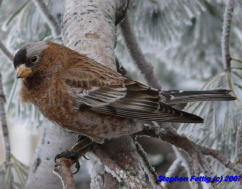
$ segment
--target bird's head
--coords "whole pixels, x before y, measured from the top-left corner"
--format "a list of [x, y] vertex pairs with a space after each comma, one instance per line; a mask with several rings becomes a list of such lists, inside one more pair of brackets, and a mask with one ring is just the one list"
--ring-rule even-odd
[[43, 57], [43, 53], [49, 46], [47, 42], [45, 41], [39, 41], [41, 42], [36, 42], [30, 43], [26, 45], [19, 50], [17, 52], [14, 57], [14, 59], [13, 63], [17, 73], [17, 78], [27, 78], [34, 74], [34, 73], [40, 65], [42, 61]]
[[29, 43], [24, 46], [15, 54], [13, 63], [16, 70], [17, 76], [17, 78], [28, 78], [35, 75], [36, 72], [43, 74], [45, 74], [45, 76], [50, 75], [54, 72], [56, 72], [60, 69], [62, 69], [66, 58], [65, 54], [67, 54], [70, 50], [62, 45], [49, 41], [38, 41], [40, 42], [35, 42]]

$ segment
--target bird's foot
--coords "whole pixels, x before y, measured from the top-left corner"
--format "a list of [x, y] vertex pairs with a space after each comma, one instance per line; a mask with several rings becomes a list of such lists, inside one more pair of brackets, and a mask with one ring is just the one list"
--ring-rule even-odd
[[80, 169], [79, 156], [77, 152], [74, 152], [67, 150], [61, 153], [56, 155], [55, 160], [56, 163], [57, 159], [64, 158], [73, 160], [76, 168], [76, 172], [75, 170], [72, 174], [76, 174]]
[[57, 155], [56, 154], [55, 161], [60, 158], [64, 158], [72, 160], [75, 164], [76, 170], [73, 174], [75, 174], [79, 171], [80, 167], [79, 158], [83, 156], [86, 160], [87, 159], [85, 155], [86, 152], [89, 151], [93, 144], [93, 142], [88, 138], [84, 136], [80, 136], [82, 137], [78, 137], [78, 142], [69, 150], [67, 150]]
[[61, 153], [56, 155], [55, 160], [56, 163], [57, 159], [64, 158], [70, 159], [73, 160], [78, 159], [78, 154], [76, 152], [72, 152], [72, 151], [67, 150], [62, 152]]
[[82, 135], [78, 135], [78, 139], [77, 142], [82, 142], [80, 141], [85, 140], [86, 136]]

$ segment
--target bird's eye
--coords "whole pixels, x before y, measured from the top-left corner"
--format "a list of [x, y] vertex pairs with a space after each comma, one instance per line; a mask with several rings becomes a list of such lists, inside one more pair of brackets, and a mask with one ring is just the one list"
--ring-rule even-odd
[[32, 63], [36, 63], [38, 60], [38, 56], [33, 56], [32, 58], [31, 56], [31, 61]]

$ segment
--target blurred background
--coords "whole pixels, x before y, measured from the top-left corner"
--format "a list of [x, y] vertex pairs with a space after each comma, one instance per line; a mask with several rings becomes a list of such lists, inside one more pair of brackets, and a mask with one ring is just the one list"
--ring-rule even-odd
[[[160, 82], [163, 89], [181, 89], [185, 90], [214, 89], [226, 88], [232, 90], [239, 100], [233, 102], [196, 103], [187, 105], [187, 110], [205, 118], [204, 125], [183, 124], [178, 128], [178, 132], [187, 136], [196, 143], [219, 150], [232, 161], [238, 160], [240, 150], [236, 150], [237, 134], [241, 118], [242, 67], [240, 61], [232, 61], [232, 74], [228, 76], [224, 68], [221, 52], [221, 38], [225, 0], [175, 0], [171, 1], [163, 0], [133, 0], [130, 5], [129, 10], [130, 21], [141, 48], [148, 62], [153, 65], [155, 73]], [[0, 70], [3, 77], [3, 85], [6, 98], [5, 108], [9, 130], [11, 148], [14, 159], [13, 164], [14, 172], [7, 175], [13, 178], [16, 188], [22, 188], [27, 176], [27, 171], [32, 162], [35, 148], [42, 133], [42, 125], [43, 118], [33, 106], [24, 104], [19, 101], [18, 93], [20, 81], [16, 80], [13, 65], [11, 61], [12, 56], [21, 46], [30, 41], [51, 40], [61, 42], [61, 37], [52, 35], [51, 31], [31, 0], [0, 0], [0, 41], [12, 55], [6, 56], [6, 52], [0, 54]], [[174, 153], [171, 146], [156, 140], [143, 140], [142, 145], [148, 153], [149, 159], [155, 167], [159, 174], [165, 174], [172, 162], [178, 158]], [[115, 51], [119, 61], [127, 72], [126, 74], [134, 79], [146, 83], [145, 79], [136, 66], [129, 54], [119, 27], [117, 27], [117, 45]], [[242, 60], [242, 36], [241, 1], [237, 0], [235, 8], [231, 33], [230, 51], [233, 58]], [[46, 5], [61, 27], [65, 3], [61, 0], [44, 0]], [[214, 173], [218, 175], [226, 174], [226, 169], [215, 160], [209, 159]], [[4, 161], [4, 145], [1, 139], [0, 152], [0, 166]], [[174, 183], [169, 186], [174, 189], [180, 187], [187, 188], [187, 183]], [[87, 175], [82, 175], [79, 179], [87, 187], [90, 179]], [[9, 177], [0, 174], [0, 187]], [[224, 183], [223, 188], [234, 188], [233, 183]], [[184, 175], [181, 165], [179, 174]], [[0, 139], [3, 138], [0, 133]]]

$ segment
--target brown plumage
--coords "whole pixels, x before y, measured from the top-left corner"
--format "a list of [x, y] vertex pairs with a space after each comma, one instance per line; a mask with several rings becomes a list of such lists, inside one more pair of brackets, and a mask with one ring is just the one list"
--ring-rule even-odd
[[185, 103], [190, 101], [203, 100], [234, 100], [227, 90], [199, 91], [196, 92], [192, 91], [185, 92], [175, 91], [161, 91], [150, 88], [140, 83], [127, 78], [109, 68], [97, 63], [93, 60], [66, 47], [49, 41], [40, 41], [42, 42], [31, 43], [20, 49], [16, 54], [14, 60], [14, 65], [17, 71], [17, 76], [24, 79], [21, 91], [21, 95], [24, 102], [28, 102], [33, 104], [50, 120], [67, 129], [79, 132], [90, 137], [97, 142], [103, 142], [103, 139], [116, 137], [127, 134], [131, 134], [142, 130], [142, 123], [135, 124], [132, 120], [167, 122], [179, 122], [200, 123], [204, 120], [198, 116], [172, 108], [169, 104]]

